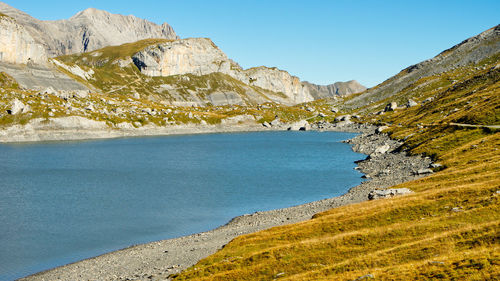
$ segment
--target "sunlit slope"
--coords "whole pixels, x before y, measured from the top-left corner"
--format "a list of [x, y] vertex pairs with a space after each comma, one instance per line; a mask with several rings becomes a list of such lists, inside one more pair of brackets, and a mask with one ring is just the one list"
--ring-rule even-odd
[[213, 73], [199, 76], [190, 74], [164, 77], [151, 77], [142, 74], [132, 60], [133, 55], [149, 46], [168, 42], [168, 39], [147, 39], [138, 42], [108, 47], [88, 53], [64, 56], [55, 59], [70, 67], [77, 66], [83, 70], [93, 72], [88, 78], [83, 78], [61, 67], [60, 69], [72, 77], [89, 86], [106, 94], [114, 93], [131, 96], [136, 93], [157, 101], [162, 101], [172, 104], [218, 105], [211, 96], [212, 93], [225, 104], [232, 103], [243, 105], [252, 105], [287, 98], [281, 93], [277, 93], [254, 86], [248, 85], [224, 73]]
[[[430, 87], [446, 87], [467, 73], [464, 69], [474, 68], [473, 70], [481, 69], [487, 65], [490, 58], [500, 55], [500, 24], [473, 37], [469, 38], [447, 50], [442, 52], [433, 58], [411, 66], [403, 70], [399, 73], [380, 84], [374, 87], [369, 89], [362, 94], [351, 98], [345, 103], [345, 107], [351, 109], [355, 109], [373, 104], [391, 98], [397, 93], [425, 92]], [[449, 76], [440, 77], [444, 79], [434, 80], [439, 77], [444, 73], [449, 73]], [[418, 83], [420, 79], [427, 79], [426, 84]], [[416, 87], [416, 84], [420, 84], [420, 87]]]
[[[401, 149], [410, 153], [427, 155], [442, 166], [431, 176], [399, 185], [394, 188], [408, 187], [416, 192], [412, 195], [366, 202], [334, 209], [317, 215], [311, 220], [302, 223], [274, 228], [253, 234], [238, 237], [218, 252], [177, 276], [175, 280], [352, 280], [367, 275], [383, 280], [425, 280], [433, 278], [448, 280], [500, 280], [500, 203], [500, 121], [500, 76], [499, 57], [495, 55], [477, 62], [427, 77], [417, 79], [385, 99], [364, 105], [351, 112], [361, 114], [366, 122], [388, 126], [387, 132], [394, 138], [405, 140]], [[417, 102], [416, 106], [379, 113], [389, 101], [406, 104], [410, 98]]]

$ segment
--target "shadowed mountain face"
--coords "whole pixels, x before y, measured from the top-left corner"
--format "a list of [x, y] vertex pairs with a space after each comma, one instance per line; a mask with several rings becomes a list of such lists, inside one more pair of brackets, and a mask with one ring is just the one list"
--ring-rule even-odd
[[92, 51], [107, 46], [134, 42], [140, 40], [150, 38], [155, 38], [176, 39], [177, 35], [171, 26], [166, 23], [159, 25], [131, 15], [127, 16], [115, 14], [100, 10], [90, 8], [80, 12], [68, 19], [52, 21], [42, 21], [34, 18], [25, 13], [10, 6], [4, 3], [0, 2], [0, 12], [11, 17], [29, 33], [36, 42], [44, 46], [49, 57], [77, 53]]

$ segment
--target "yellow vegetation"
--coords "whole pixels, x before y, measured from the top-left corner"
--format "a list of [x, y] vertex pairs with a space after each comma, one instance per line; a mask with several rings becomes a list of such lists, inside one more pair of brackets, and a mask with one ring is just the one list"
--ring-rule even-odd
[[[497, 128], [472, 128], [450, 125], [449, 122], [466, 123], [480, 125], [498, 125], [500, 116], [500, 79], [498, 69], [489, 69], [462, 76], [460, 81], [453, 83], [426, 84], [429, 88], [422, 92], [413, 90], [430, 80], [423, 79], [399, 96], [407, 98], [412, 90], [418, 94], [410, 97], [422, 99], [433, 95], [433, 101], [414, 107], [380, 115], [366, 115], [365, 120], [390, 126], [389, 132], [393, 138], [404, 140], [406, 144], [401, 148], [412, 154], [424, 154], [432, 157], [434, 161], [443, 165], [442, 169], [431, 176], [399, 185], [394, 188], [406, 187], [414, 190], [415, 194], [389, 199], [370, 201], [333, 209], [316, 215], [311, 220], [296, 224], [278, 227], [236, 238], [217, 253], [203, 260], [174, 278], [178, 280], [353, 280], [369, 274], [378, 280], [500, 280], [500, 134]], [[443, 76], [457, 74], [444, 72]]]

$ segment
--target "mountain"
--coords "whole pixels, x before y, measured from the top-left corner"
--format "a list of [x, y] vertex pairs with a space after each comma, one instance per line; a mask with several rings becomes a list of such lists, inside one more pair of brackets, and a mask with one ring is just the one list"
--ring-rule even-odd
[[442, 85], [437, 87], [442, 87], [454, 82], [451, 80], [443, 80], [440, 74], [470, 66], [481, 67], [486, 63], [488, 59], [499, 55], [500, 51], [500, 24], [472, 37], [467, 39], [451, 48], [444, 51], [433, 58], [408, 67], [396, 75], [388, 79], [379, 85], [368, 90], [364, 93], [351, 99], [344, 104], [346, 108], [354, 109], [369, 105], [375, 102], [382, 101], [391, 97], [395, 99], [394, 95], [400, 92], [399, 96], [400, 102], [406, 102], [401, 94], [404, 93], [411, 94], [403, 89], [414, 89], [413, 94], [424, 86], [417, 88], [412, 88], [416, 83], [423, 82], [427, 84], [436, 84], [438, 80]]
[[[41, 21], [0, 1], [0, 70], [6, 73], [16, 80], [22, 88], [40, 90], [48, 88], [65, 91], [90, 89], [103, 94], [141, 95], [173, 105], [189, 106], [224, 105], [230, 104], [245, 105], [252, 105], [270, 102], [292, 105], [334, 96], [344, 96], [367, 89], [355, 81], [339, 82], [324, 86], [303, 82], [297, 77], [275, 67], [262, 66], [244, 69], [231, 59], [208, 38], [195, 38], [179, 39], [172, 28], [166, 23], [160, 26], [132, 15], [128, 16], [118, 15], [92, 8], [81, 11], [69, 19], [52, 21]], [[65, 76], [61, 72], [71, 77], [74, 81]]]
[[[301, 82], [299, 78], [277, 68], [263, 66], [244, 69], [231, 59], [208, 38], [187, 38], [189, 39], [170, 40], [154, 39], [100, 49], [93, 52], [60, 57], [52, 60], [58, 66], [81, 78], [102, 92], [115, 92], [118, 87], [121, 93], [133, 95], [137, 93], [159, 100], [164, 100], [171, 104], [204, 106], [209, 104], [216, 105], [230, 104], [251, 105], [272, 102], [289, 105], [312, 101], [316, 99], [355, 92], [366, 89], [357, 82], [337, 83], [332, 87], [315, 85]], [[86, 77], [79, 75], [82, 71], [94, 73]]]
[[92, 51], [107, 46], [129, 43], [149, 38], [159, 38], [174, 39], [178, 38], [172, 27], [166, 23], [159, 25], [131, 15], [127, 16], [115, 14], [92, 8], [87, 9], [78, 13], [69, 19], [50, 21], [44, 21], [36, 19], [23, 12], [0, 1], [0, 12], [12, 18], [28, 32], [35, 42], [42, 45], [46, 49], [48, 57]]
[[332, 84], [328, 85], [318, 85], [314, 84], [304, 81], [303, 84], [308, 88], [311, 95], [316, 99], [320, 99], [335, 96], [347, 96], [353, 94], [362, 92], [368, 89], [355, 80], [345, 82], [336, 82]]

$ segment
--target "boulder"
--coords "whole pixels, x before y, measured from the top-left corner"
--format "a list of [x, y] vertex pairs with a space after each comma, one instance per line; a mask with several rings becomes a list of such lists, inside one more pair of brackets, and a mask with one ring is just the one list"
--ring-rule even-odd
[[338, 113], [339, 111], [337, 108], [333, 107], [329, 110], [334, 113]]
[[322, 118], [326, 117], [327, 116], [323, 113], [319, 113], [319, 115], [318, 116]]
[[412, 193], [414, 192], [407, 188], [401, 188], [397, 189], [373, 190], [368, 194], [368, 199], [371, 200], [387, 198], [390, 198], [396, 196], [408, 194]]
[[351, 118], [351, 115], [341, 115], [343, 116], [339, 116], [335, 118], [335, 122], [339, 122], [344, 121], [349, 122]]
[[426, 99], [422, 102], [424, 104], [430, 102], [434, 100], [434, 97], [430, 97]]
[[263, 126], [267, 128], [271, 128], [272, 127], [271, 124], [270, 124], [266, 121], [263, 123], [262, 124]]
[[89, 91], [87, 90], [78, 90], [74, 92], [73, 97], [76, 98], [87, 98], [89, 94]]
[[418, 105], [419, 104], [411, 99], [409, 99], [406, 106], [408, 108], [413, 107]]
[[391, 111], [395, 111], [393, 110], [397, 109], [397, 104], [396, 102], [392, 102], [388, 104], [387, 104], [384, 110], [386, 112]]
[[419, 175], [430, 174], [434, 172], [431, 169], [427, 168], [424, 169], [420, 169], [414, 174]]
[[305, 120], [302, 120], [291, 124], [288, 128], [289, 131], [306, 131], [311, 129], [311, 127], [309, 123]]
[[374, 154], [383, 154], [387, 153], [390, 149], [390, 146], [387, 144], [377, 147], [373, 153]]
[[276, 127], [274, 126], [279, 126], [281, 123], [280, 119], [277, 117], [272, 121], [271, 120], [270, 125]]
[[29, 105], [26, 105], [16, 98], [10, 103], [9, 108], [7, 111], [8, 114], [15, 115], [21, 113], [26, 113], [30, 111], [30, 109]]
[[375, 131], [378, 135], [379, 134], [383, 132], [385, 130], [389, 128], [388, 126], [382, 126], [378, 127]]

